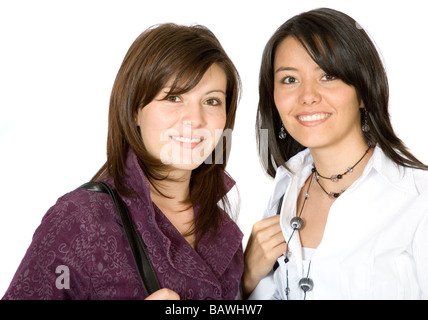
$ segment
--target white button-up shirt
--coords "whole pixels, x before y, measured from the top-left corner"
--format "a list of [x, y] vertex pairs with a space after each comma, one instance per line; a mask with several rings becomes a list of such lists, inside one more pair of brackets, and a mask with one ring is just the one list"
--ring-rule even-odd
[[[252, 293], [249, 299], [286, 299], [287, 277], [290, 299], [303, 299], [303, 292], [298, 285], [299, 279], [308, 275], [314, 282], [313, 290], [307, 292], [306, 299], [428, 299], [428, 171], [398, 167], [377, 146], [363, 173], [331, 206], [322, 240], [309, 259], [304, 259], [297, 229], [289, 244], [291, 255], [286, 265], [282, 256], [278, 259], [279, 267], [263, 279]], [[263, 218], [276, 215], [280, 197], [285, 194], [280, 215], [280, 221], [284, 238], [288, 241], [292, 231], [289, 220], [296, 216], [296, 203], [300, 191], [311, 172], [313, 161], [310, 152], [306, 149], [289, 160], [287, 164], [290, 171], [282, 167], [278, 168], [275, 179], [274, 190]]]

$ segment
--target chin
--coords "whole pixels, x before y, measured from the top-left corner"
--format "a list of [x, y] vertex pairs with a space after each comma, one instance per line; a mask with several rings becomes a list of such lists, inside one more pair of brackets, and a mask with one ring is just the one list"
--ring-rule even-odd
[[294, 139], [303, 146], [307, 148], [312, 149], [327, 147], [330, 144], [329, 141], [325, 141], [323, 138], [323, 140], [311, 138], [306, 138], [308, 139]]
[[200, 166], [200, 164], [192, 163], [174, 163], [170, 164], [170, 166], [172, 169], [187, 171], [192, 171]]

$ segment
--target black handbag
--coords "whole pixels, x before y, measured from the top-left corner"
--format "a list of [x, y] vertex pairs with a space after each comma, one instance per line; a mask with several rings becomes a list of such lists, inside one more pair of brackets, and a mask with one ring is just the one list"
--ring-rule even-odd
[[126, 205], [113, 189], [112, 190], [108, 184], [103, 182], [88, 182], [79, 187], [80, 188], [92, 191], [106, 193], [110, 195], [122, 222], [128, 242], [130, 246], [137, 269], [144, 288], [147, 294], [149, 295], [160, 289], [159, 283], [153, 267], [140, 236], [133, 222]]

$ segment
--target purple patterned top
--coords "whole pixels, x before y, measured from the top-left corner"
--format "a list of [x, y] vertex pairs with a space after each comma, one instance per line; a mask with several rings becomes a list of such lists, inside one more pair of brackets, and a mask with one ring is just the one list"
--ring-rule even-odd
[[[107, 194], [78, 189], [62, 196], [53, 207], [49, 209], [35, 233], [32, 242], [23, 259], [3, 299], [144, 299], [146, 295], [139, 278], [128, 243], [113, 203]], [[234, 222], [227, 216], [214, 240], [208, 240], [209, 235], [205, 235], [194, 250], [158, 208], [151, 201], [148, 182], [139, 166], [135, 153], [130, 150], [127, 161], [126, 184], [139, 193], [138, 197], [129, 198], [121, 197], [125, 202], [145, 244], [161, 285], [177, 292], [182, 299], [235, 299], [238, 293], [239, 284], [243, 269], [242, 233]], [[228, 190], [234, 185], [234, 181], [225, 174], [224, 181]], [[111, 186], [113, 180], [106, 180]]]

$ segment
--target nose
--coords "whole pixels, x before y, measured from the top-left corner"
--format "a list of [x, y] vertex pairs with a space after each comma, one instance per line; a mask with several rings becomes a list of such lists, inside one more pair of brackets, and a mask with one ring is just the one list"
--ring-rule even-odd
[[306, 84], [302, 84], [300, 88], [301, 90], [299, 98], [300, 102], [302, 105], [311, 106], [321, 101], [321, 96], [316, 86], [316, 84], [310, 83], [304, 83]]
[[193, 128], [195, 128], [199, 127], [203, 125], [205, 120], [203, 106], [199, 103], [195, 101], [194, 102], [190, 102], [185, 105], [183, 109], [182, 122], [184, 126], [189, 126]]

